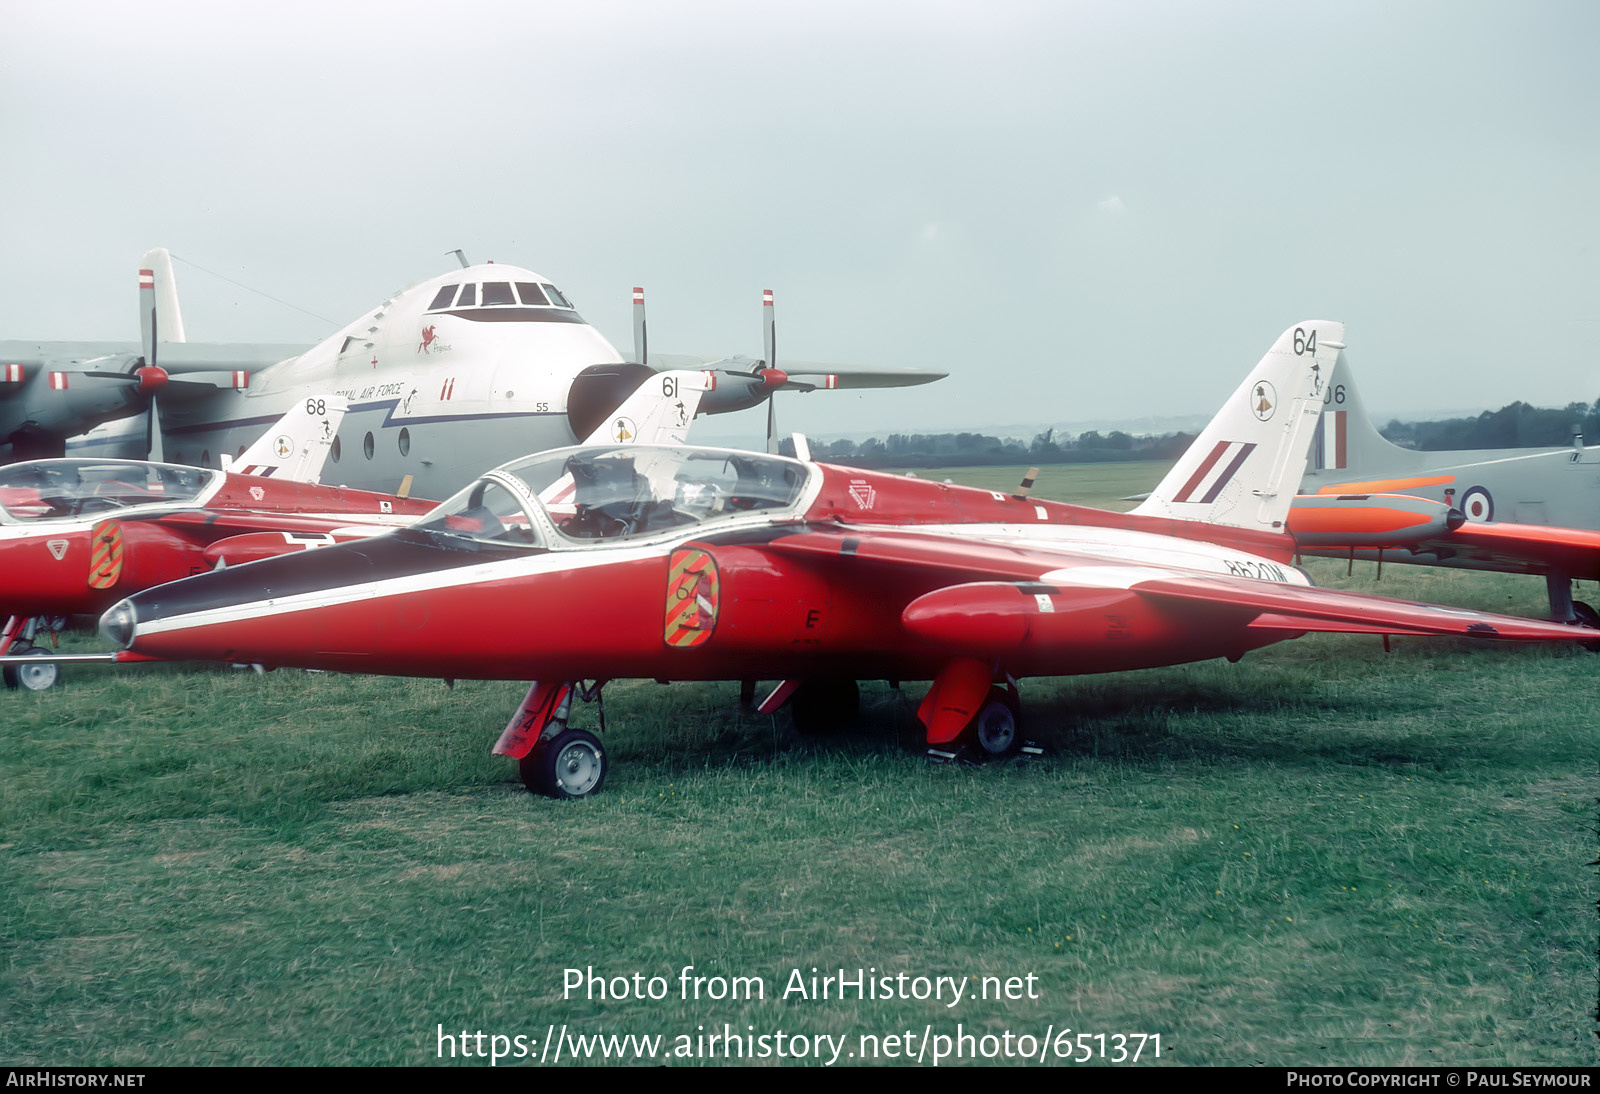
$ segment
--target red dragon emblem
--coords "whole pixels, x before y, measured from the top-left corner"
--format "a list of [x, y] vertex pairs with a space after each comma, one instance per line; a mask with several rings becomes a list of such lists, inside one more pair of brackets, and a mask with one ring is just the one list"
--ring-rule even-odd
[[421, 340], [418, 347], [418, 352], [429, 353], [429, 348], [436, 339], [436, 329], [433, 324], [422, 329], [421, 336]]

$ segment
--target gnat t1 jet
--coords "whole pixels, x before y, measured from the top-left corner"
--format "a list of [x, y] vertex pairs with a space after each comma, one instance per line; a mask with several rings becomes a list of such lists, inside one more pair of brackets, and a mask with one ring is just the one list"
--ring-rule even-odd
[[151, 462], [81, 459], [34, 461], [0, 467], [0, 612], [0, 661], [6, 686], [40, 691], [55, 684], [57, 655], [36, 641], [44, 634], [61, 629], [66, 616], [97, 613], [132, 591], [208, 570], [217, 565], [312, 548], [411, 521], [433, 503], [315, 485], [346, 404], [341, 397], [326, 395], [293, 408], [240, 457], [231, 473]]
[[[24, 459], [63, 455], [67, 438], [101, 422], [137, 415], [120, 433], [107, 430], [72, 446], [76, 454], [134, 457], [210, 466], [246, 446], [290, 407], [313, 395], [337, 391], [351, 406], [330, 455], [330, 478], [360, 490], [394, 492], [404, 483], [422, 496], [446, 497], [488, 467], [539, 449], [581, 442], [655, 371], [650, 367], [642, 290], [635, 288], [635, 362], [627, 362], [548, 278], [523, 268], [487, 263], [430, 278], [390, 298], [311, 348], [186, 343], [167, 251], [148, 252], [141, 274], [142, 345], [0, 342], [0, 438]], [[771, 292], [764, 294], [765, 358], [696, 359], [717, 381], [701, 402], [702, 414], [754, 407], [778, 390], [899, 386], [931, 382], [945, 373], [925, 370], [791, 364], [778, 368]]]
[[[495, 749], [519, 760], [528, 787], [563, 798], [595, 792], [606, 778], [607, 752], [593, 733], [567, 725], [573, 695], [596, 697], [604, 680], [627, 677], [700, 680], [784, 678], [760, 709], [791, 703], [800, 728], [826, 728], [855, 706], [857, 679], [933, 680], [919, 709], [931, 751], [1001, 754], [1017, 747], [1017, 677], [1102, 672], [1229, 657], [1312, 630], [1572, 641], [1571, 627], [1315, 588], [1291, 562], [1296, 544], [1283, 528], [1342, 339], [1342, 324], [1312, 320], [1284, 333], [1152, 496], [1130, 515], [775, 456], [689, 447], [581, 447], [532, 456], [492, 471], [412, 527], [305, 556], [265, 560], [148, 590], [111, 607], [101, 624], [129, 658], [206, 659], [443, 678], [537, 678]], [[471, 631], [483, 638], [466, 649], [453, 637]]]
[[1289, 520], [1306, 553], [1472, 569], [1545, 575], [1553, 619], [1600, 625], [1600, 617], [1591, 606], [1572, 600], [1572, 580], [1600, 580], [1600, 447], [1584, 445], [1580, 434], [1569, 448], [1421, 452], [1402, 448], [1384, 439], [1367, 416], [1347, 364], [1342, 359], [1330, 375], [1308, 468]]
[[[58, 655], [38, 640], [62, 628], [68, 615], [98, 612], [130, 592], [207, 570], [363, 538], [432, 510], [434, 502], [315, 485], [347, 404], [341, 396], [326, 396], [293, 409], [223, 473], [158, 463], [83, 459], [37, 461], [0, 467], [0, 607], [11, 613], [0, 630], [0, 661], [6, 686], [40, 691], [55, 684], [59, 660], [104, 661], [104, 655]], [[716, 382], [714, 372], [674, 371], [655, 374], [587, 438], [590, 443], [682, 443], [701, 400]]]

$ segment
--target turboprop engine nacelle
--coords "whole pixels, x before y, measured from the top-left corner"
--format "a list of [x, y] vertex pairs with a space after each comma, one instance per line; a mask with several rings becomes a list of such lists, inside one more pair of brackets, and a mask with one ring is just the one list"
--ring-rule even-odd
[[61, 436], [79, 432], [85, 428], [126, 414], [140, 407], [137, 385], [125, 381], [107, 378], [107, 374], [131, 375], [142, 360], [137, 354], [120, 354], [74, 362], [69, 367], [53, 369], [43, 383], [31, 383], [24, 412], [25, 423], [20, 432], [35, 431]]

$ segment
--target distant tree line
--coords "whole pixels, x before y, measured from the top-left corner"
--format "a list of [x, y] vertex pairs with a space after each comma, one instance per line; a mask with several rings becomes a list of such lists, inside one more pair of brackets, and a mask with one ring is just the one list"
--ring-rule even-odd
[[885, 439], [871, 437], [864, 441], [844, 440], [811, 444], [813, 457], [827, 462], [871, 468], [892, 468], [953, 465], [968, 466], [1126, 461], [1131, 460], [1176, 460], [1194, 439], [1194, 434], [1178, 433], [1157, 437], [1136, 436], [1117, 430], [1104, 435], [1093, 430], [1073, 437], [1059, 436], [1051, 429], [1035, 436], [1031, 442], [976, 433], [892, 434]]
[[[1073, 436], [1048, 429], [1025, 444], [1020, 438], [1006, 438], [973, 432], [926, 434], [891, 434], [887, 437], [812, 443], [812, 456], [827, 462], [871, 468], [1081, 463], [1138, 460], [1176, 461], [1194, 440], [1195, 434], [1134, 435], [1121, 431], [1089, 431]], [[1520, 401], [1476, 417], [1427, 422], [1392, 421], [1380, 432], [1394, 444], [1427, 450], [1556, 447], [1569, 444], [1575, 427], [1582, 432], [1588, 444], [1600, 443], [1600, 401], [1591, 406], [1575, 402], [1561, 409], [1535, 407]]]
[[1570, 444], [1574, 430], [1581, 432], [1587, 444], [1600, 443], [1600, 398], [1591, 407], [1577, 401], [1559, 409], [1537, 407], [1518, 401], [1494, 411], [1486, 411], [1476, 417], [1427, 422], [1402, 422], [1395, 419], [1380, 431], [1392, 443], [1423, 450], [1482, 449], [1540, 447], [1556, 447]]

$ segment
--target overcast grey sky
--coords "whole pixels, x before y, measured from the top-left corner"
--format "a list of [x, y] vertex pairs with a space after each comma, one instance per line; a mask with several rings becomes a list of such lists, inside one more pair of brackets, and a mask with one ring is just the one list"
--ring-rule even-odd
[[451, 267], [450, 248], [547, 273], [626, 355], [631, 285], [647, 287], [654, 349], [760, 356], [759, 292], [777, 292], [781, 357], [946, 368], [951, 378], [920, 391], [792, 397], [779, 404], [785, 427], [860, 433], [1212, 411], [1284, 327], [1304, 318], [1341, 318], [1367, 405], [1382, 410], [1592, 402], [1600, 393], [1597, 245], [1600, 241], [1600, 3], [715, 3], [529, 3], [6, 3], [0, 51], [0, 338], [135, 338], [138, 256], [154, 245], [332, 320], [331, 324], [244, 292], [180, 262], [176, 272], [191, 340], [314, 341], [404, 285]]

